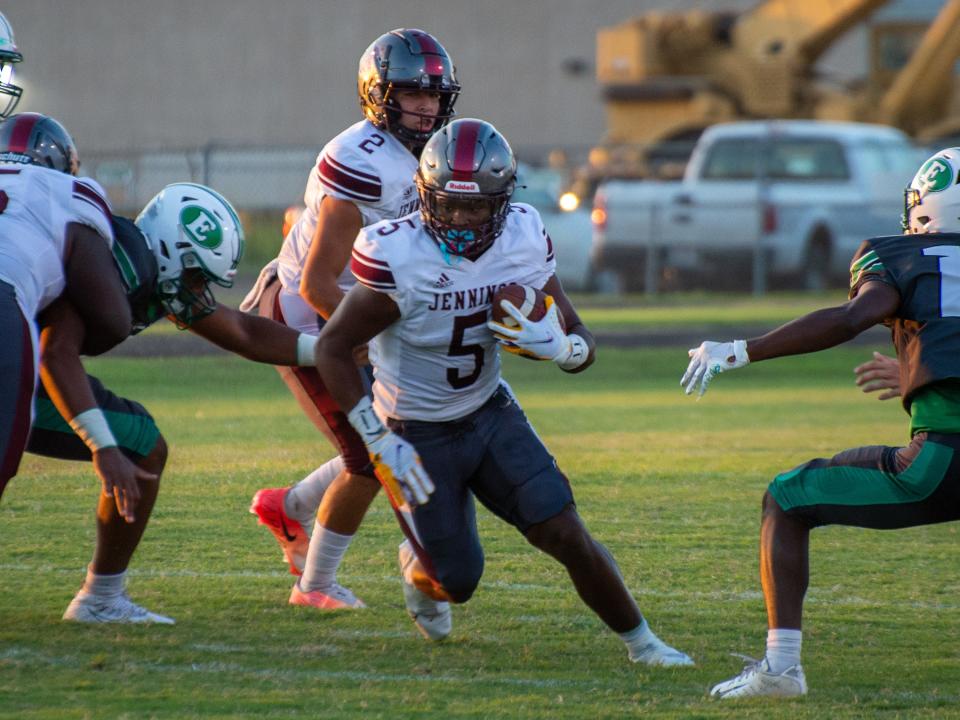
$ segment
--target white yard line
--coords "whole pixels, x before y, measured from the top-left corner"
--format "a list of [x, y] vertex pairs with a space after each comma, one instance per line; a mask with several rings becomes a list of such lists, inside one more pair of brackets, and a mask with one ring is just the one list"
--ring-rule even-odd
[[[915, 609], [953, 611], [960, 609], [960, 604], [954, 602], [896, 601], [841, 595], [828, 588], [810, 589], [805, 600], [806, 604], [840, 607], [879, 607], [899, 609]], [[205, 571], [186, 569], [170, 570], [144, 569], [130, 569], [129, 578], [177, 578], [244, 579], [280, 579], [291, 585], [294, 577], [284, 570], [268, 571], [240, 570], [236, 571]], [[764, 595], [758, 590], [734, 591], [705, 591], [659, 590], [631, 587], [632, 594], [639, 598], [645, 597], [668, 600], [705, 601], [732, 603], [761, 601]], [[570, 589], [568, 585], [549, 585], [500, 581], [480, 582], [483, 588], [501, 591], [545, 595], [566, 595]], [[76, 576], [82, 578], [85, 572], [84, 568], [62, 568], [9, 563], [0, 565], [0, 572], [18, 572], [36, 574]], [[354, 575], [349, 577], [352, 583], [398, 585], [399, 576], [374, 576]]]
[[[463, 685], [528, 687], [537, 688], [555, 688], [610, 689], [622, 687], [623, 683], [605, 682], [601, 679], [581, 680], [495, 676], [481, 673], [460, 674], [444, 673], [415, 674], [405, 673], [382, 673], [359, 671], [331, 671], [314, 668], [301, 670], [256, 667], [234, 662], [156, 663], [137, 661], [124, 661], [124, 668], [128, 670], [141, 670], [157, 673], [222, 675], [243, 676], [287, 682], [295, 681], [360, 682], [399, 682], [407, 684], [415, 682]], [[55, 655], [39, 652], [31, 648], [13, 646], [0, 649], [0, 661], [20, 662], [73, 669], [89, 668], [89, 658], [80, 658], [74, 655]]]

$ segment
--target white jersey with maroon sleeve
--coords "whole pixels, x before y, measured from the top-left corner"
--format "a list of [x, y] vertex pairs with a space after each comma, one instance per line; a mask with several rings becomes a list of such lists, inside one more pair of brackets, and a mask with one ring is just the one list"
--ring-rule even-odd
[[402, 317], [370, 342], [376, 382], [373, 387], [375, 408], [383, 416], [405, 420], [448, 421], [458, 419], [480, 407], [495, 391], [500, 381], [500, 360], [495, 337], [487, 327], [494, 292], [503, 285], [517, 283], [542, 288], [555, 272], [555, 259], [551, 243], [538, 212], [529, 205], [513, 203], [502, 233], [485, 253], [474, 261], [444, 254], [422, 226], [419, 212], [394, 221], [384, 221], [363, 230], [354, 245], [350, 268], [360, 283], [390, 296], [398, 306]]
[[[305, 210], [285, 239], [279, 255], [278, 274], [286, 296], [283, 301], [286, 309], [294, 295], [298, 296], [303, 269], [316, 229], [320, 205], [324, 197], [329, 196], [354, 203], [360, 211], [364, 227], [382, 220], [400, 217], [416, 210], [420, 206], [414, 178], [418, 165], [416, 157], [392, 135], [364, 120], [351, 126], [332, 139], [322, 150], [310, 174], [304, 196]], [[347, 291], [355, 282], [347, 264], [338, 278], [338, 283], [342, 290]], [[315, 312], [302, 300], [305, 311], [315, 318]], [[295, 314], [295, 307], [289, 307], [289, 314]]]
[[89, 178], [77, 178], [55, 170], [33, 165], [13, 166], [0, 166], [0, 278], [15, 287], [19, 304], [26, 317], [32, 318], [63, 292], [65, 284], [64, 264], [67, 252], [66, 241], [68, 224], [79, 223], [92, 227], [112, 248], [113, 238], [111, 211], [105, 193], [97, 182]]

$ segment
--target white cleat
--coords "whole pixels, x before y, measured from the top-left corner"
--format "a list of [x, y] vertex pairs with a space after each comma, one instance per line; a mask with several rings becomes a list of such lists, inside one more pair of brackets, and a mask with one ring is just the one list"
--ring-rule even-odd
[[408, 541], [404, 541], [399, 547], [399, 558], [402, 574], [402, 583], [405, 602], [408, 613], [421, 634], [428, 640], [438, 641], [445, 639], [452, 630], [452, 614], [449, 602], [436, 600], [418, 589], [406, 580], [406, 568], [416, 560], [416, 556]]
[[762, 661], [752, 660], [739, 675], [716, 685], [710, 690], [710, 696], [719, 699], [732, 699], [759, 696], [786, 697], [801, 696], [807, 694], [807, 684], [801, 664], [795, 664], [778, 674], [770, 672], [768, 661], [765, 657]]
[[694, 661], [686, 654], [668, 645], [658, 638], [654, 637], [653, 641], [649, 643], [639, 651], [631, 654], [629, 659], [633, 662], [646, 664], [651, 666], [666, 667], [679, 667], [694, 666]]
[[140, 623], [175, 624], [174, 619], [151, 612], [131, 601], [125, 593], [109, 598], [102, 598], [80, 591], [71, 602], [65, 612], [62, 619], [66, 621], [89, 623]]

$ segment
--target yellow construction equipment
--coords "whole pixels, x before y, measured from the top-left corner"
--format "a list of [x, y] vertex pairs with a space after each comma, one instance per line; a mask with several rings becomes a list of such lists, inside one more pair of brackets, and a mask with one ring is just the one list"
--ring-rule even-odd
[[867, 76], [852, 87], [840, 87], [816, 76], [815, 65], [838, 38], [885, 4], [887, 0], [768, 0], [743, 13], [703, 12], [653, 12], [598, 31], [596, 73], [602, 89], [607, 116], [606, 134], [601, 144], [591, 152], [588, 175], [631, 177], [671, 174], [682, 168], [688, 148], [704, 128], [716, 122], [757, 118], [811, 118], [885, 123], [900, 128], [919, 139], [930, 140], [960, 130], [960, 109], [956, 105], [954, 64], [960, 53], [960, 0], [948, 0], [933, 23], [901, 22], [875, 23], [871, 29], [871, 58]]

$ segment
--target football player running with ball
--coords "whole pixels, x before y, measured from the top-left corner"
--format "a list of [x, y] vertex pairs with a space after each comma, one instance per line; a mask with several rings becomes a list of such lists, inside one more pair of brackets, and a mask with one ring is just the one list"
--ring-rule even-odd
[[[508, 143], [491, 124], [466, 118], [449, 123], [429, 140], [420, 159], [417, 181], [421, 211], [363, 229], [354, 245], [350, 267], [358, 280], [324, 328], [317, 351], [321, 377], [367, 447], [408, 539], [404, 567], [409, 609], [415, 610], [416, 600], [464, 603], [474, 594], [485, 565], [476, 525], [474, 497], [517, 530], [534, 546], [563, 563], [581, 599], [627, 644], [630, 660], [654, 665], [693, 665], [688, 656], [664, 644], [650, 629], [626, 587], [611, 554], [591, 536], [576, 510], [569, 482], [528, 422], [513, 395], [501, 384], [498, 336], [507, 347], [542, 360], [554, 360], [565, 372], [582, 372], [594, 361], [594, 343], [556, 278], [553, 248], [537, 211], [529, 205], [509, 203], [515, 184], [516, 162]], [[508, 303], [504, 307], [520, 324], [515, 329], [489, 320], [495, 289], [513, 283], [540, 288], [553, 298], [545, 317], [531, 322]], [[370, 342], [374, 368], [373, 403], [368, 397], [353, 364], [353, 347]], [[562, 313], [570, 334], [562, 331], [557, 313]], [[420, 629], [430, 638], [429, 625]]]
[[832, 524], [891, 530], [960, 519], [960, 299], [960, 148], [948, 148], [931, 157], [921, 167], [905, 192], [904, 235], [870, 239], [863, 243], [851, 262], [850, 300], [844, 305], [812, 312], [760, 337], [728, 343], [705, 342], [690, 351], [691, 360], [681, 382], [687, 393], [703, 394], [714, 375], [763, 360], [823, 350], [848, 340], [880, 322], [890, 327], [899, 365], [899, 383], [890, 382], [888, 364], [876, 369], [883, 375], [878, 386], [899, 392], [910, 419], [910, 441], [903, 447], [872, 446], [849, 449], [827, 459], [816, 459], [775, 477], [764, 495], [760, 540], [760, 570], [768, 617], [766, 657], [747, 666], [741, 674], [712, 688], [711, 695], [721, 698], [804, 695], [808, 688], [800, 661], [802, 605], [809, 579], [808, 537], [812, 528]]
[[[419, 154], [425, 142], [450, 119], [460, 88], [450, 56], [435, 38], [420, 29], [396, 29], [381, 36], [366, 49], [359, 63], [358, 94], [364, 119], [341, 132], [324, 147], [308, 180], [304, 198], [306, 208], [286, 237], [277, 260], [265, 267], [255, 288], [241, 306], [308, 333], [317, 333], [355, 282], [347, 266], [354, 240], [363, 226], [409, 214], [419, 206], [414, 180]], [[335, 579], [338, 567], [379, 487], [364, 445], [313, 368], [277, 368], [308, 417], [339, 451], [339, 455], [290, 488], [264, 488], [255, 495], [250, 511], [275, 535], [294, 574], [302, 574], [292, 588], [289, 603], [329, 610], [364, 607], [363, 602]], [[359, 350], [355, 372], [368, 390], [372, 378], [364, 347]]]

